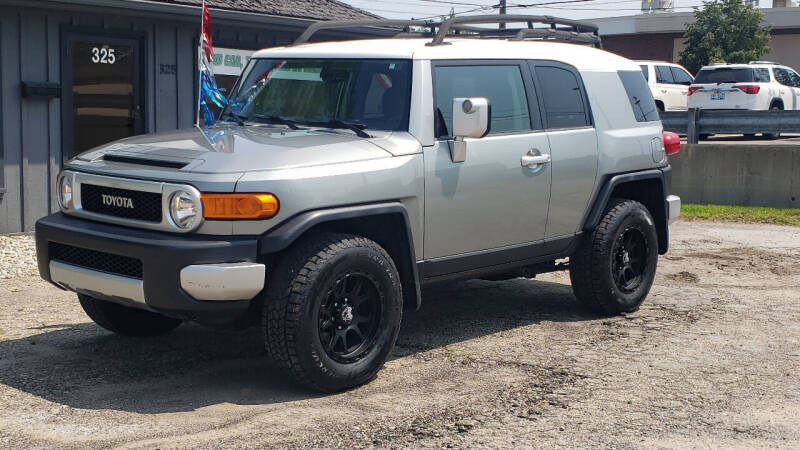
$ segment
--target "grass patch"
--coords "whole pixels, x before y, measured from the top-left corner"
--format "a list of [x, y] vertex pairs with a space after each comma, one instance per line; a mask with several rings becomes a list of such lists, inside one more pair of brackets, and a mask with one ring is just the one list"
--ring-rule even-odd
[[800, 209], [790, 208], [749, 207], [743, 206], [708, 205], [686, 204], [681, 205], [681, 217], [685, 220], [703, 220], [748, 223], [759, 223], [794, 226], [800, 226]]

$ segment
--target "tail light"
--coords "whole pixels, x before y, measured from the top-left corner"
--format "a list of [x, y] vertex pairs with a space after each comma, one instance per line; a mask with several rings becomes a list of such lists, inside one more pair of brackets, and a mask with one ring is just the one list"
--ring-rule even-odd
[[681, 143], [680, 138], [677, 133], [671, 132], [664, 132], [662, 136], [662, 141], [664, 146], [665, 154], [669, 156], [676, 154], [680, 151], [681, 147]]
[[690, 96], [695, 92], [704, 88], [700, 87], [701, 86], [690, 86], [688, 89], [687, 96]]
[[735, 85], [731, 88], [742, 90], [741, 91], [747, 94], [758, 94], [760, 90], [760, 86], [758, 85]]

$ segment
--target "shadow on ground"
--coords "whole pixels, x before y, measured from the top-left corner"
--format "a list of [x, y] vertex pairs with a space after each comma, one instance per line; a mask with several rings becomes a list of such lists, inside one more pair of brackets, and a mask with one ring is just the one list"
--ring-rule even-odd
[[[181, 412], [224, 402], [243, 405], [268, 404], [312, 398], [318, 395], [296, 385], [268, 363], [259, 329], [242, 332], [221, 332], [192, 325], [184, 325], [168, 336], [146, 339], [125, 338], [108, 333], [92, 323], [34, 327], [42, 332], [25, 338], [0, 342], [0, 383], [53, 402], [81, 409], [107, 409], [143, 413]], [[595, 318], [576, 303], [570, 287], [561, 284], [518, 279], [503, 282], [471, 281], [444, 285], [425, 290], [423, 309], [406, 314], [393, 358], [399, 358], [474, 338], [544, 321], [577, 321]]]

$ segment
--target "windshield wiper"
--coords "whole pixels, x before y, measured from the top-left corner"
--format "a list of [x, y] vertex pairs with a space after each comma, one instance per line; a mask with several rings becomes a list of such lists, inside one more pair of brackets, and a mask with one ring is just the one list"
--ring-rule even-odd
[[223, 115], [223, 119], [226, 118], [231, 118], [240, 126], [245, 126], [245, 119], [247, 119], [247, 117], [239, 115], [233, 112], [229, 112]]
[[364, 131], [366, 125], [358, 123], [345, 122], [339, 119], [331, 119], [326, 122], [315, 122], [311, 124], [329, 128], [339, 128], [348, 129], [354, 132], [358, 136], [364, 138], [371, 138], [372, 136]]
[[271, 115], [266, 116], [258, 115], [253, 117], [257, 119], [265, 121], [269, 123], [280, 124], [288, 126], [291, 130], [299, 130], [300, 128], [295, 121], [285, 118], [279, 116]]

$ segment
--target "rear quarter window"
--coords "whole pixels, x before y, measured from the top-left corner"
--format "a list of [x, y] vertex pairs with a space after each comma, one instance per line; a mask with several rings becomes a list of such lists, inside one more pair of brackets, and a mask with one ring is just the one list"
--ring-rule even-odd
[[660, 120], [656, 105], [649, 87], [640, 71], [618, 71], [619, 77], [624, 87], [633, 112], [637, 122], [647, 122]]

